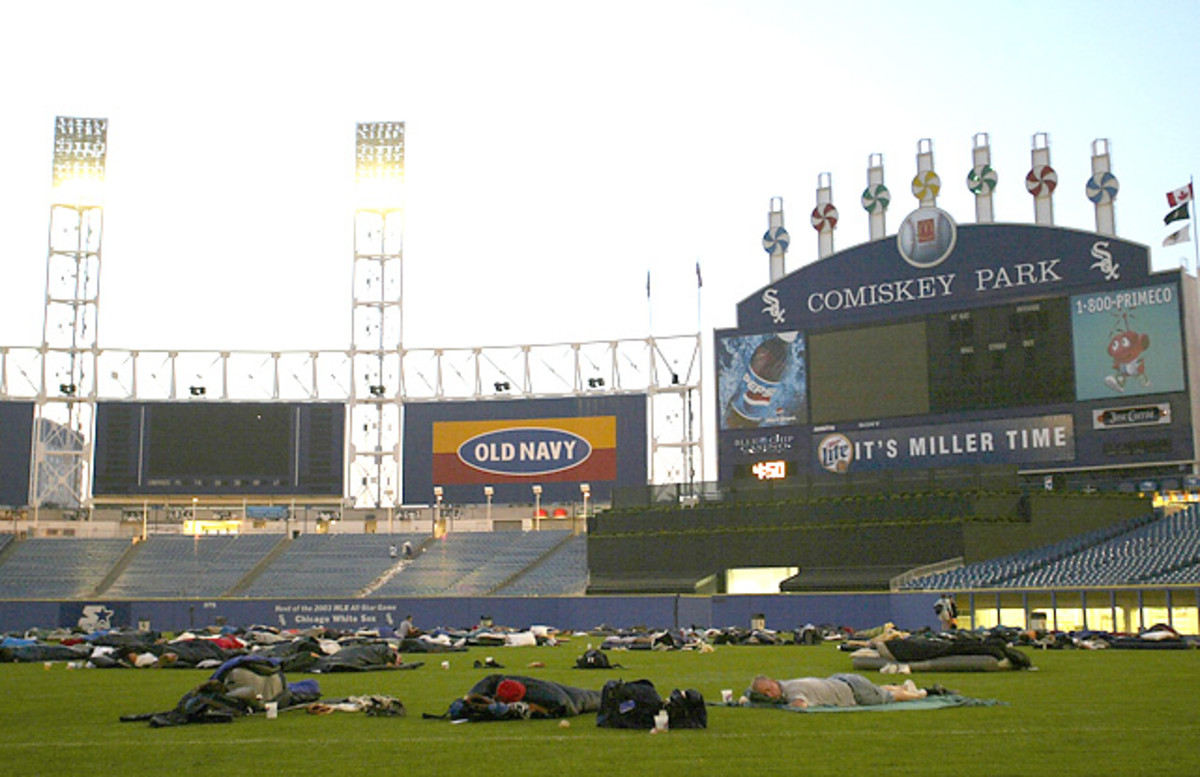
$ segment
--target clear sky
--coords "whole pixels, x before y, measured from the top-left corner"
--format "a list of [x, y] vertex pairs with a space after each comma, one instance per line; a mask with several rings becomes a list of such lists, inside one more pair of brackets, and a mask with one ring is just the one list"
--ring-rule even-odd
[[[54, 116], [108, 117], [110, 124], [98, 341], [109, 348], [344, 349], [350, 342], [354, 136], [355, 122], [397, 120], [408, 124], [404, 319], [406, 347], [504, 345], [680, 334], [734, 325], [734, 304], [767, 282], [768, 262], [761, 244], [771, 197], [782, 196], [792, 239], [788, 271], [816, 259], [816, 234], [808, 224], [819, 173], [829, 172], [841, 218], [834, 242], [843, 249], [867, 240], [867, 216], [859, 204], [869, 155], [882, 152], [893, 197], [889, 234], [916, 204], [909, 191], [919, 139], [930, 138], [944, 187], [938, 204], [962, 223], [974, 221], [973, 203], [965, 185], [974, 133], [989, 133], [998, 177], [996, 220], [1031, 224], [1034, 206], [1023, 185], [1034, 133], [1047, 132], [1060, 183], [1054, 206], [1058, 225], [1093, 230], [1094, 213], [1084, 194], [1093, 139], [1107, 138], [1121, 189], [1116, 205], [1117, 235], [1152, 246], [1156, 268], [1176, 267], [1194, 244], [1163, 250], [1165, 195], [1200, 171], [1196, 0], [773, 2], [764, 1], [446, 2], [63, 2], [9, 7], [0, 36], [0, 345], [37, 345], [41, 340]], [[703, 272], [702, 304], [697, 306], [695, 263]], [[652, 274], [652, 306], [646, 306], [646, 271]]]

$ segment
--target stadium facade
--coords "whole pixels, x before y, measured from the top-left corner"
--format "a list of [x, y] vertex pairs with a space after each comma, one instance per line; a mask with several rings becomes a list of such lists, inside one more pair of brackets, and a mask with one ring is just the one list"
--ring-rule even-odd
[[[993, 224], [989, 196], [996, 179], [978, 143], [968, 185], [976, 195], [977, 224], [961, 225], [935, 205], [939, 183], [923, 140], [912, 191], [921, 203], [889, 237], [882, 217], [889, 200], [879, 163], [861, 200], [870, 215], [871, 241], [836, 254], [831, 245], [837, 213], [824, 175], [811, 221], [818, 234], [820, 261], [784, 276], [782, 211], [773, 211], [764, 245], [771, 257], [772, 281], [737, 304], [737, 326], [714, 333], [718, 486], [692, 478], [703, 435], [693, 436], [692, 397], [701, 392], [699, 336], [682, 338], [678, 359], [664, 356], [671, 339], [421, 352], [400, 347], [398, 208], [361, 209], [363, 245], [355, 244], [356, 277], [383, 296], [355, 292], [356, 332], [363, 340], [344, 353], [251, 354], [118, 351], [68, 337], [36, 348], [0, 350], [0, 504], [23, 505], [44, 505], [108, 506], [121, 514], [117, 534], [146, 540], [149, 503], [171, 508], [166, 533], [194, 533], [193, 558], [200, 547], [199, 511], [220, 513], [220, 532], [281, 534], [279, 542], [226, 585], [168, 597], [130, 586], [144, 601], [114, 596], [127, 566], [155, 548], [126, 547], [60, 600], [0, 604], [4, 616], [34, 623], [61, 605], [57, 620], [74, 623], [79, 605], [122, 610], [123, 620], [192, 621], [197, 605], [206, 617], [272, 619], [291, 626], [335, 612], [358, 626], [375, 621], [351, 613], [448, 610], [438, 593], [388, 596], [386, 605], [358, 602], [391, 581], [391, 561], [379, 554], [380, 574], [338, 590], [339, 601], [240, 598], [308, 528], [295, 532], [298, 505], [325, 507], [315, 533], [331, 534], [344, 508], [362, 507], [357, 534], [377, 532], [375, 510], [402, 511], [401, 529], [442, 540], [441, 501], [487, 507], [483, 528], [538, 528], [542, 502], [584, 502], [588, 594], [646, 594], [640, 604], [624, 597], [486, 598], [473, 591], [453, 597], [460, 623], [485, 606], [507, 620], [600, 619], [619, 610], [662, 623], [741, 621], [752, 611], [795, 620], [855, 611], [869, 621], [919, 619], [924, 595], [884, 592], [899, 573], [941, 560], [975, 561], [1055, 541], [1148, 512], [1144, 492], [1197, 493], [1197, 343], [1200, 339], [1196, 279], [1182, 270], [1153, 273], [1148, 248], [1114, 236], [1111, 204], [1118, 189], [1104, 154], [1095, 156], [1087, 193], [1098, 209], [1096, 232], [1056, 227], [1050, 205], [1056, 178], [1035, 138], [1034, 167], [1026, 178], [1038, 223]], [[792, 570], [781, 591], [876, 591], [841, 596], [726, 598], [732, 568], [767, 567]], [[50, 244], [50, 260], [98, 276], [99, 247]], [[406, 499], [436, 497], [431, 533], [397, 500], [402, 488]], [[48, 293], [47, 321], [58, 304], [96, 309], [94, 279], [83, 297]], [[655, 400], [677, 402], [675, 438], [662, 434]], [[523, 516], [513, 527], [491, 522], [493, 498]], [[655, 461], [664, 450], [683, 464], [656, 478]], [[1115, 499], [1063, 501], [1065, 493], [1108, 491]], [[242, 399], [230, 381], [248, 373], [255, 400]], [[570, 543], [565, 536], [552, 550], [534, 550], [530, 570]], [[480, 590], [497, 593], [516, 578], [504, 571]], [[589, 515], [588, 497], [612, 501], [616, 509]], [[403, 160], [402, 124], [385, 139]], [[540, 352], [562, 359], [537, 377]], [[338, 569], [364, 567], [362, 553]], [[673, 474], [677, 489], [655, 488]], [[627, 362], [638, 380], [621, 380]]]
[[1180, 270], [1152, 273], [1148, 248], [1108, 235], [1040, 225], [990, 224], [955, 225], [941, 211], [931, 211], [931, 231], [941, 229], [946, 244], [934, 258], [918, 260], [904, 242], [905, 232], [839, 252], [766, 285], [738, 304], [738, 327], [715, 332], [720, 479], [770, 478], [829, 482], [863, 473], [1006, 466], [1062, 486], [1131, 491], [1194, 489], [1197, 444], [1196, 343], [1200, 339], [1195, 278]]
[[820, 176], [810, 223], [817, 232], [818, 261], [785, 275], [783, 259], [791, 238], [783, 225], [782, 199], [773, 199], [763, 246], [770, 258], [770, 282], [737, 303], [737, 326], [713, 333], [719, 489], [685, 505], [690, 511], [624, 509], [596, 518], [589, 535], [590, 591], [730, 591], [730, 574], [742, 568], [776, 568], [782, 590], [885, 590], [901, 571], [942, 563], [981, 561], [1113, 525], [1149, 510], [1149, 495], [1184, 501], [1197, 498], [1199, 327], [1196, 277], [1180, 269], [1154, 273], [1148, 247], [1115, 236], [1114, 202], [1119, 191], [1104, 140], [1093, 143], [1092, 172], [1084, 191], [1095, 207], [1095, 232], [1055, 226], [1052, 202], [1058, 179], [1050, 164], [1048, 137], [1035, 134], [1025, 186], [1034, 203], [1035, 224], [995, 224], [991, 199], [997, 180], [985, 134], [976, 135], [967, 187], [975, 196], [976, 224], [961, 224], [936, 205], [941, 186], [929, 141], [920, 141], [911, 189], [919, 205], [888, 235], [884, 216], [892, 198], [883, 181], [882, 156], [872, 155], [861, 203], [869, 215], [870, 241], [835, 253], [832, 235], [839, 219], [828, 174]]

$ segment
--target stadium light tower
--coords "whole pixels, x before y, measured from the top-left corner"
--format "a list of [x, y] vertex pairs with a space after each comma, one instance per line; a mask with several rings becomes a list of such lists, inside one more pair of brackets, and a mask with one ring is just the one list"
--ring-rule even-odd
[[35, 404], [30, 495], [36, 521], [39, 507], [55, 505], [70, 509], [83, 507], [90, 493], [90, 459], [92, 430], [96, 404], [97, 329], [102, 226], [102, 197], [107, 151], [107, 118], [56, 117], [52, 174], [53, 194], [50, 216], [40, 386]]
[[401, 122], [358, 123], [356, 134], [356, 208], [354, 218], [354, 262], [351, 355], [354, 373], [351, 391], [350, 486], [355, 505], [362, 507], [394, 507], [399, 487], [402, 327], [402, 266], [403, 192], [405, 161], [405, 125]]

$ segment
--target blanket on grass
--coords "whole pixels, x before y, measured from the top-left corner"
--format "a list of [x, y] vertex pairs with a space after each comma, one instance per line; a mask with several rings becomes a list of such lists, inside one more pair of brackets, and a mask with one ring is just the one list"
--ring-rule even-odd
[[876, 705], [860, 705], [848, 707], [828, 706], [819, 706], [804, 708], [778, 704], [752, 702], [740, 704], [736, 701], [711, 703], [710, 706], [722, 706], [740, 708], [767, 708], [799, 713], [854, 712], [889, 712], [933, 710], [954, 707], [973, 707], [1007, 705], [1003, 701], [991, 699], [981, 699], [963, 696], [958, 694], [929, 695], [923, 699]]

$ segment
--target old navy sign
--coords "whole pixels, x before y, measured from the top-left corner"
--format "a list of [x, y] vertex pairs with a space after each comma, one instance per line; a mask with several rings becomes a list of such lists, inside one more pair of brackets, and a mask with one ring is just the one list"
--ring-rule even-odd
[[479, 419], [456, 421], [434, 421], [433, 426], [433, 482], [442, 485], [569, 482], [574, 481], [592, 483], [617, 480], [617, 420], [615, 416], [598, 416], [512, 419]]
[[551, 474], [575, 467], [588, 459], [592, 450], [588, 441], [581, 436], [564, 430], [540, 427], [530, 428], [511, 428], [483, 433], [466, 441], [459, 446], [458, 455], [462, 462], [483, 472], [501, 475], [518, 475], [527, 476]]
[[1073, 417], [1067, 414], [1040, 417], [1003, 419], [892, 429], [813, 431], [813, 453], [816, 467], [838, 475], [855, 471], [959, 466], [967, 464], [1011, 464], [1024, 465], [1075, 460]]

